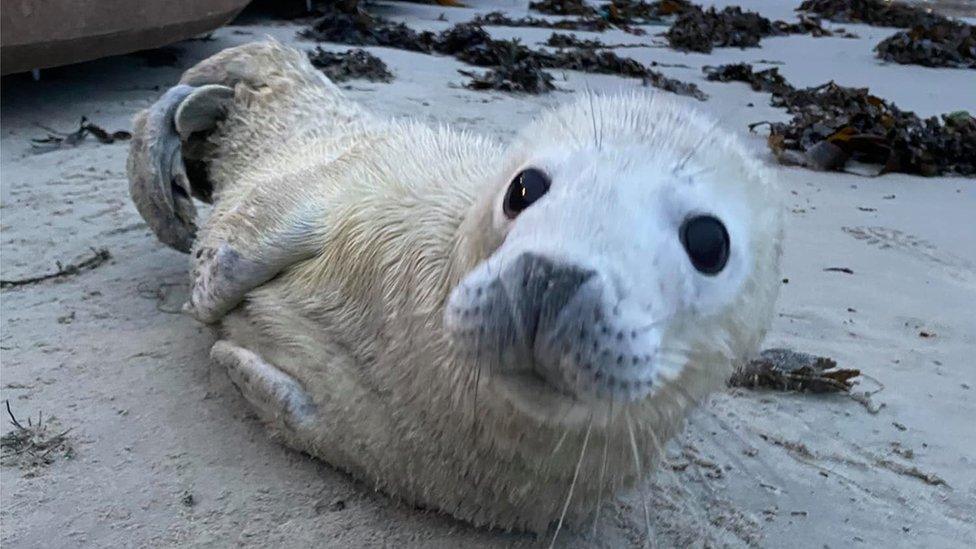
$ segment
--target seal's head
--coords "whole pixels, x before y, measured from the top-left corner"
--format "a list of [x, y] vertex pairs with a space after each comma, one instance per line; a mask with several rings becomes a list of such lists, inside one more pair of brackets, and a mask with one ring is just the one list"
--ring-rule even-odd
[[445, 322], [458, 350], [486, 366], [487, 376], [516, 407], [543, 412], [560, 403], [573, 402], [575, 407], [592, 410], [612, 401], [651, 410], [658, 395], [677, 389], [693, 400], [716, 388], [731, 373], [732, 365], [754, 351], [768, 326], [779, 282], [781, 215], [772, 186], [761, 166], [735, 137], [721, 130], [711, 120], [665, 97], [637, 95], [627, 98], [591, 97], [547, 114], [526, 128], [510, 149], [504, 169], [466, 222], [473, 256], [481, 261], [454, 288], [445, 312]]

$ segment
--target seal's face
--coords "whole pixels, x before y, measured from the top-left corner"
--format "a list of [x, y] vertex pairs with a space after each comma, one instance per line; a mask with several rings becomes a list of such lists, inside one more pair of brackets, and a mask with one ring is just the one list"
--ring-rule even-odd
[[549, 391], [582, 403], [645, 401], [695, 369], [701, 378], [721, 379], [745, 348], [756, 345], [768, 321], [760, 317], [741, 322], [743, 301], [760, 300], [758, 311], [770, 308], [778, 279], [762, 280], [777, 263], [779, 230], [764, 218], [778, 219], [774, 204], [756, 204], [767, 188], [741, 147], [696, 115], [670, 104], [654, 105], [653, 99], [633, 98], [628, 102], [585, 102], [551, 114], [526, 130], [511, 152], [509, 165], [481, 207], [489, 209], [481, 228], [497, 236], [498, 243], [453, 291], [446, 312], [446, 324], [458, 346], [479, 362], [488, 364], [493, 379], [518, 387], [514, 398], [531, 398], [534, 391]]

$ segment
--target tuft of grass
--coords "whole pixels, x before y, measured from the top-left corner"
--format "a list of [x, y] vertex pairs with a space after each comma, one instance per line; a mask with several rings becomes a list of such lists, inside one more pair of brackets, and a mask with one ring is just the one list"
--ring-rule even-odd
[[0, 438], [0, 461], [4, 465], [16, 466], [26, 470], [31, 470], [49, 465], [59, 457], [69, 459], [73, 457], [73, 448], [67, 436], [71, 430], [57, 431], [53, 418], [44, 419], [43, 415], [39, 411], [36, 423], [28, 417], [26, 426], [17, 419], [12, 412], [9, 400], [6, 400], [6, 410], [14, 429]]

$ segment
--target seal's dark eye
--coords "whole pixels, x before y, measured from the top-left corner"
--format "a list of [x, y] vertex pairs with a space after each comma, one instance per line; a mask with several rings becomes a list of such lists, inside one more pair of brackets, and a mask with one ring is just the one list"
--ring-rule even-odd
[[722, 271], [728, 261], [730, 245], [729, 235], [723, 223], [715, 217], [708, 215], [700, 215], [687, 218], [680, 227], [679, 234], [680, 239], [695, 269], [706, 275], [715, 275]]
[[549, 190], [550, 181], [547, 175], [539, 169], [533, 168], [528, 168], [517, 174], [510, 184], [504, 199], [503, 209], [505, 214], [509, 219], [513, 219], [545, 194]]

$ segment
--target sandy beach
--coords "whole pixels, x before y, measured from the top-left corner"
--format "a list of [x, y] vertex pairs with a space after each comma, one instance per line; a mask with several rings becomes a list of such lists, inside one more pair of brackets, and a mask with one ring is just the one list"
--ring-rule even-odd
[[[790, 118], [745, 84], [706, 81], [701, 67], [737, 62], [776, 67], [796, 87], [826, 83], [870, 87], [873, 93], [921, 116], [976, 109], [976, 71], [882, 63], [871, 49], [894, 29], [824, 22], [825, 27], [844, 27], [860, 38], [794, 36], [766, 37], [757, 49], [718, 48], [709, 54], [683, 53], [663, 47], [622, 48], [615, 51], [703, 89], [709, 100], [681, 97], [748, 141], [776, 172], [788, 212], [782, 289], [774, 325], [763, 347], [786, 347], [833, 358], [840, 366], [862, 370], [855, 393], [873, 392], [868, 403], [848, 397], [730, 389], [713, 396], [669, 446], [665, 465], [641, 489], [618, 497], [596, 526], [560, 533], [560, 547], [626, 547], [641, 543], [645, 535], [641, 498], [649, 500], [654, 546], [971, 547], [976, 527], [976, 180], [958, 177], [922, 177], [894, 174], [873, 178], [779, 166], [750, 122]], [[328, 546], [333, 547], [546, 547], [550, 539], [474, 528], [443, 515], [402, 505], [333, 468], [273, 441], [226, 376], [207, 356], [216, 334], [177, 311], [187, 297], [187, 258], [157, 242], [129, 200], [125, 168], [127, 144], [94, 141], [38, 154], [30, 143], [52, 130], [73, 131], [82, 115], [108, 130], [131, 129], [131, 117], [177, 81], [182, 71], [221, 49], [269, 36], [307, 50], [318, 45], [295, 36], [303, 23], [266, 20], [222, 27], [208, 40], [182, 41], [176, 66], [150, 66], [140, 57], [124, 56], [44, 71], [38, 82], [23, 74], [4, 78], [0, 111], [0, 257], [4, 281], [43, 275], [105, 247], [112, 258], [96, 268], [57, 280], [4, 289], [0, 297], [0, 394], [20, 421], [39, 416], [67, 434], [72, 455], [37, 468], [1, 467], [0, 540], [4, 547]], [[643, 89], [640, 80], [553, 70], [557, 91], [538, 96], [467, 90], [458, 71], [472, 68], [452, 58], [372, 46], [396, 77], [390, 84], [353, 80], [343, 84], [347, 94], [379, 113], [454, 125], [507, 140], [539, 111], [586, 89], [605, 92]], [[466, 8], [379, 2], [374, 11], [419, 30], [439, 31], [493, 9], [527, 15], [523, 0], [470, 0]], [[794, 21], [797, 1], [741, 0], [702, 3], [756, 10], [769, 18]], [[485, 27], [495, 38], [519, 38], [533, 48], [550, 36], [549, 29]], [[576, 35], [612, 43], [649, 42], [660, 29], [639, 38], [618, 30]], [[320, 44], [342, 52], [348, 45]]]

